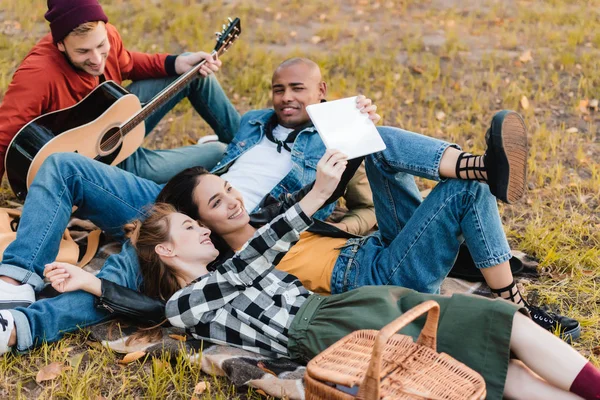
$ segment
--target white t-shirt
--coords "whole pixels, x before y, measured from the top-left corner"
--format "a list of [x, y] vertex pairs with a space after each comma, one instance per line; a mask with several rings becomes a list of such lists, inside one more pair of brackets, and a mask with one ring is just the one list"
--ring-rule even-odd
[[[220, 177], [227, 181], [243, 195], [246, 211], [251, 212], [260, 202], [291, 170], [293, 166], [290, 152], [283, 148], [279, 154], [277, 151], [277, 145], [269, 140], [265, 135], [262, 140], [249, 150], [244, 153], [232, 164], [227, 172]], [[294, 130], [277, 125], [273, 130], [273, 137], [281, 141], [285, 141], [289, 133]]]

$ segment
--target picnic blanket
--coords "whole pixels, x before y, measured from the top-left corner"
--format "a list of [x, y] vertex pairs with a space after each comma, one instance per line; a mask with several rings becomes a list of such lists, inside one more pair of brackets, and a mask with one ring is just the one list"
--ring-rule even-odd
[[[215, 345], [188, 337], [183, 330], [176, 328], [157, 328], [150, 334], [141, 335], [138, 326], [128, 325], [127, 321], [121, 321], [115, 330], [115, 322], [108, 322], [87, 328], [93, 338], [114, 351], [123, 354], [143, 351], [147, 354], [160, 356], [167, 355], [175, 356], [183, 352], [194, 362], [200, 363], [202, 371], [209, 375], [226, 377], [237, 387], [249, 386], [276, 398], [295, 399], [304, 399], [304, 391], [303, 378], [306, 367], [286, 359], [273, 359], [229, 346]], [[469, 293], [490, 297], [491, 293], [488, 287], [483, 283], [447, 278], [443, 283], [440, 293], [448, 295], [455, 293]], [[94, 259], [84, 269], [97, 274], [107, 257], [120, 251], [119, 243], [103, 241]], [[86, 221], [73, 219], [69, 226], [72, 231], [80, 231], [73, 235], [76, 242], [84, 246], [87, 233], [94, 227]], [[522, 252], [516, 256], [525, 256]]]

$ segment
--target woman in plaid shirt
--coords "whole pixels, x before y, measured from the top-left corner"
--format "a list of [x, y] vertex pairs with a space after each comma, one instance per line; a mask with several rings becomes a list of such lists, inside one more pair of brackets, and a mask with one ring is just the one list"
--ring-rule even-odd
[[[144, 275], [169, 270], [181, 289], [170, 298], [166, 308], [169, 321], [175, 326], [187, 328], [192, 336], [219, 344], [227, 344], [272, 357], [288, 357], [302, 361], [308, 360], [350, 332], [360, 329], [379, 329], [414, 306], [430, 299], [436, 300], [441, 306], [438, 340], [438, 350], [449, 354], [482, 374], [486, 382], [489, 399], [500, 399], [504, 396], [519, 399], [595, 399], [600, 392], [600, 372], [570, 346], [541, 328], [519, 312], [524, 310], [508, 302], [466, 295], [448, 297], [418, 293], [404, 288], [389, 286], [365, 287], [326, 297], [310, 293], [294, 276], [274, 268], [312, 222], [311, 217], [331, 195], [345, 167], [345, 159], [340, 153], [328, 152], [319, 163], [316, 182], [313, 188], [302, 200], [256, 232], [230, 259], [217, 265], [211, 265], [219, 254], [210, 240], [210, 231], [189, 217], [164, 204], [157, 204], [143, 223], [138, 223], [132, 239], [138, 250]], [[71, 267], [57, 263], [49, 267], [46, 275], [58, 291], [74, 290]], [[97, 278], [89, 274], [76, 285], [86, 290], [101, 285]], [[415, 321], [400, 332], [417, 337], [424, 321]], [[521, 361], [510, 361], [511, 351]], [[532, 371], [544, 379], [540, 380]]]

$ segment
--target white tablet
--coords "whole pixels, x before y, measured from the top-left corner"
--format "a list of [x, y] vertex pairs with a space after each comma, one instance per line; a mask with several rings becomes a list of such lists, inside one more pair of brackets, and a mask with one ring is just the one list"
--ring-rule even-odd
[[336, 149], [342, 151], [350, 159], [385, 150], [386, 146], [378, 132], [374, 123], [368, 118], [368, 114], [362, 113], [356, 108], [356, 96], [338, 100], [320, 103], [307, 106], [307, 112], [325, 145], [329, 149]]

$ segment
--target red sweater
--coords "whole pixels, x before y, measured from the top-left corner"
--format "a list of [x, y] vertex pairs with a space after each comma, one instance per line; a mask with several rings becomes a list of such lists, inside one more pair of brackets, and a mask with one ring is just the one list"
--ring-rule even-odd
[[[99, 77], [93, 76], [83, 71], [74, 69], [54, 43], [50, 33], [39, 41], [27, 55], [16, 71], [0, 106], [0, 178], [4, 173], [4, 160], [8, 145], [19, 130], [30, 121], [43, 114], [72, 106], [82, 99], [99, 84]], [[168, 54], [150, 54], [131, 52], [125, 49], [119, 33], [114, 26], [107, 24], [107, 32], [111, 47], [107, 59], [104, 73], [106, 80], [112, 80], [120, 84], [124, 80], [138, 80], [164, 77], [168, 75], [164, 65]]]

